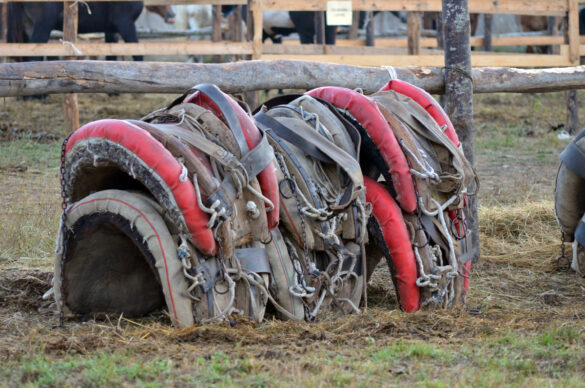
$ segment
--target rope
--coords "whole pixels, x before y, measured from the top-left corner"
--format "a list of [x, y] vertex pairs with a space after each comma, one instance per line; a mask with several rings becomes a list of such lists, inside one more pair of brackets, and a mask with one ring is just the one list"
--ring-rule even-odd
[[187, 181], [188, 177], [188, 171], [186, 167], [182, 162], [181, 164], [181, 172], [179, 177], [179, 181], [183, 183]]
[[414, 161], [423, 172], [418, 171], [414, 169], [410, 169], [411, 174], [416, 176], [433, 184], [437, 184], [441, 183], [440, 177], [428, 163], [423, 163], [414, 153], [414, 152], [407, 147], [403, 139], [401, 139], [400, 144], [409, 157], [413, 161]]
[[72, 49], [74, 51], [75, 55], [79, 55], [77, 56], [83, 55], [83, 52], [78, 49], [73, 42], [68, 41], [61, 39], [58, 40], [64, 45], [69, 45]]
[[389, 78], [390, 81], [398, 79], [397, 73], [394, 67], [392, 66], [382, 66], [382, 68], [383, 68], [388, 72]]
[[201, 195], [199, 187], [197, 178], [197, 174], [193, 174], [193, 183], [196, 193], [196, 197], [198, 205], [205, 213], [211, 214], [210, 218], [207, 224], [207, 228], [212, 228], [215, 224], [218, 217], [222, 217], [226, 214], [227, 210], [223, 206], [218, 212], [217, 208], [222, 204], [219, 199], [214, 202], [209, 208], [204, 205], [201, 199]]
[[470, 80], [473, 85], [473, 78], [471, 74], [464, 70], [458, 67], [452, 66], [446, 66], [443, 68], [445, 72], [449, 70], [454, 71], [459, 73]]
[[92, 15], [92, 13], [89, 5], [86, 1], [80, 0], [76, 0], [69, 6], [71, 9], [75, 6], [80, 3], [81, 4], [82, 4], [86, 7], [88, 14], [88, 15]]

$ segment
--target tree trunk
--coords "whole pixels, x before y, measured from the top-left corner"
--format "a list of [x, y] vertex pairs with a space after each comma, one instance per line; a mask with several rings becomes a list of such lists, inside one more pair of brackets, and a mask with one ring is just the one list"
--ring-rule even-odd
[[[466, 0], [442, 0], [443, 18], [443, 28], [445, 52], [445, 110], [453, 123], [466, 156], [473, 165], [474, 160], [473, 147], [473, 87], [470, 45], [470, 24], [468, 4]], [[471, 234], [472, 248], [472, 261], [478, 261], [480, 254], [480, 247], [476, 196], [469, 198], [468, 204], [469, 208], [468, 215], [468, 230]]]

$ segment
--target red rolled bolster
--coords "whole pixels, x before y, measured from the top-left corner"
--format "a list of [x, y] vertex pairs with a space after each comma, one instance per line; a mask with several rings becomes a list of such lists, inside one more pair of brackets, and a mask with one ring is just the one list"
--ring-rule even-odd
[[386, 164], [392, 177], [392, 183], [397, 194], [396, 200], [405, 212], [414, 213], [417, 207], [417, 197], [407, 160], [389, 125], [373, 100], [353, 90], [337, 87], [324, 87], [311, 90], [306, 94], [326, 100], [338, 108], [347, 110], [363, 127], [376, 145]]
[[368, 177], [364, 177], [364, 182], [366, 189], [366, 201], [372, 204], [372, 213], [380, 225], [386, 244], [389, 249], [394, 270], [393, 276], [396, 282], [396, 287], [401, 308], [406, 312], [413, 312], [418, 310], [420, 305], [420, 290], [416, 283], [418, 276], [416, 261], [407, 228], [400, 209], [394, 200], [383, 186], [372, 179]]
[[458, 147], [460, 144], [454, 127], [449, 118], [442, 108], [431, 95], [424, 90], [416, 86], [401, 80], [393, 80], [379, 90], [382, 91], [392, 90], [398, 93], [411, 98], [427, 111], [437, 124], [441, 127], [445, 126], [444, 132], [451, 141]]
[[207, 227], [208, 217], [199, 207], [197, 203], [195, 190], [192, 183], [188, 180], [182, 182], [179, 178], [182, 172], [182, 166], [162, 144], [155, 139], [146, 131], [125, 121], [109, 119], [92, 122], [85, 125], [73, 133], [66, 146], [66, 152], [70, 151], [77, 142], [90, 138], [98, 138], [107, 139], [122, 146], [132, 152], [148, 166], [154, 170], [166, 184], [171, 191], [179, 208], [182, 212], [188, 229], [192, 236], [195, 246], [205, 255], [214, 256], [217, 252], [217, 247], [212, 230]]
[[[274, 229], [279, 223], [279, 193], [276, 172], [276, 168], [272, 162], [266, 168], [259, 173], [257, 177], [263, 194], [273, 203], [274, 208], [271, 212], [267, 212], [267, 217], [268, 225], [270, 230]], [[234, 110], [241, 127], [249, 149], [253, 149], [261, 140], [262, 136], [259, 130], [251, 118], [239, 105], [236, 101], [224, 93], [226, 98]], [[223, 114], [213, 101], [208, 97], [200, 92], [196, 92], [186, 101], [203, 107], [214, 112], [216, 116], [224, 121]]]

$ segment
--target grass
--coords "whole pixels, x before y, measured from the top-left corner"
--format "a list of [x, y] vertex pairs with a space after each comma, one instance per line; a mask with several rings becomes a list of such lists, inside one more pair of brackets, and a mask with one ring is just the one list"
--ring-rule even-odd
[[[563, 94], [524, 95], [475, 95], [476, 165], [483, 185], [478, 200], [483, 259], [472, 270], [471, 289], [466, 309], [459, 311], [438, 311], [407, 314], [397, 311], [387, 269], [382, 265], [376, 272], [369, 291], [372, 302], [367, 313], [343, 317], [331, 316], [313, 324], [269, 321], [257, 326], [240, 320], [235, 327], [219, 324], [178, 332], [171, 327], [167, 317], [161, 313], [134, 321], [111, 316], [112, 321], [67, 321], [65, 328], [53, 328], [59, 323], [50, 301], [40, 301], [40, 296], [49, 286], [54, 240], [60, 213], [58, 166], [62, 135], [37, 142], [26, 133], [49, 128], [58, 135], [59, 119], [52, 120], [47, 111], [60, 109], [60, 100], [53, 97], [41, 105], [26, 105], [29, 116], [19, 116], [22, 106], [7, 102], [5, 110], [16, 117], [6, 124], [0, 119], [0, 139], [4, 128], [16, 128], [21, 137], [0, 140], [0, 350], [0, 386], [254, 386], [357, 386], [480, 387], [585, 386], [585, 282], [573, 274], [556, 272], [555, 259], [559, 252], [559, 238], [552, 208], [552, 190], [558, 154], [568, 142], [557, 139], [555, 128], [564, 121]], [[136, 117], [165, 103], [167, 97], [115, 98], [81, 96], [82, 121], [99, 117]]]

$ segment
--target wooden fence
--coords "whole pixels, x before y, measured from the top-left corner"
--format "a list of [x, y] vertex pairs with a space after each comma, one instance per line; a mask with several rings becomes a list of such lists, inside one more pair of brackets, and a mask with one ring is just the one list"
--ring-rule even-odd
[[[324, 11], [328, 5], [326, 0], [147, 0], [145, 4], [211, 4], [215, 6], [215, 14], [219, 15], [218, 9], [222, 4], [249, 5], [251, 20], [248, 24], [251, 33], [247, 41], [241, 32], [231, 41], [222, 41], [218, 15], [214, 21], [214, 41], [148, 41], [137, 43], [102, 43], [77, 41], [77, 31], [71, 31], [66, 40], [74, 44], [75, 48], [70, 45], [58, 43], [36, 44], [10, 43], [0, 43], [0, 56], [68, 56], [72, 57], [114, 55], [247, 55], [255, 59], [297, 59], [371, 66], [391, 65], [396, 66], [442, 66], [444, 52], [438, 48], [436, 38], [421, 38], [420, 17], [408, 17], [408, 37], [377, 39], [372, 47], [366, 46], [365, 40], [348, 39], [338, 41], [337, 45], [262, 44], [263, 11], [288, 10]], [[498, 53], [474, 51], [471, 58], [473, 66], [553, 67], [558, 66], [573, 66], [579, 64], [579, 55], [585, 55], [585, 44], [580, 44], [578, 16], [578, 0], [500, 0], [496, 1], [468, 0], [470, 12], [485, 14], [510, 14], [563, 17], [568, 19], [567, 33], [563, 36], [538, 36], [494, 37], [491, 42], [492, 46], [543, 45], [556, 45], [555, 54]], [[407, 11], [414, 16], [423, 12], [441, 12], [441, 0], [352, 0], [353, 11]], [[72, 25], [78, 4], [65, 0], [65, 25]], [[471, 38], [471, 46], [480, 46], [484, 44], [483, 38]], [[0, 5], [6, 4], [7, 0], [0, 0]]]

